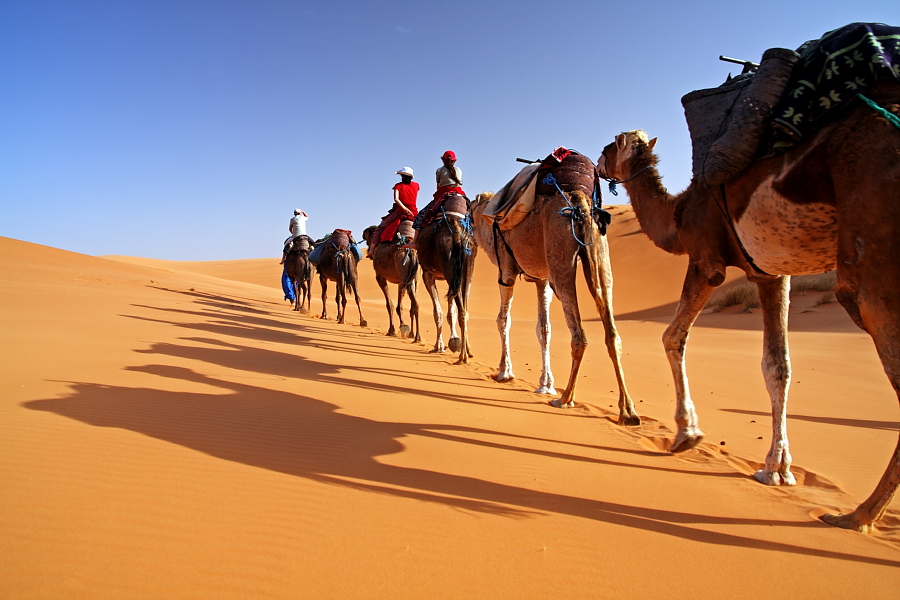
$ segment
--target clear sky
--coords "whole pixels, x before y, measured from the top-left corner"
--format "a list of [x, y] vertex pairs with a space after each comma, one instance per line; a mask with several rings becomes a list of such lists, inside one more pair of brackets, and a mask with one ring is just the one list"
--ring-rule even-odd
[[[768, 47], [794, 47], [854, 20], [900, 24], [899, 0], [697, 0], [555, 1], [209, 0], [0, 0], [0, 235], [93, 255], [123, 254], [183, 261], [278, 257], [294, 207], [309, 212], [309, 233], [317, 238], [339, 226], [358, 234], [387, 212], [398, 168], [412, 166], [421, 187], [419, 207], [430, 199], [440, 155], [449, 148], [457, 152], [467, 194], [499, 189], [521, 168], [515, 157], [541, 158], [561, 144], [595, 159], [619, 131], [640, 128], [659, 138], [660, 169], [671, 192], [680, 191], [690, 180], [690, 143], [679, 98], [695, 89], [715, 87], [741, 68], [718, 61], [719, 54], [757, 61]], [[604, 203], [626, 203], [625, 194], [604, 197]]]

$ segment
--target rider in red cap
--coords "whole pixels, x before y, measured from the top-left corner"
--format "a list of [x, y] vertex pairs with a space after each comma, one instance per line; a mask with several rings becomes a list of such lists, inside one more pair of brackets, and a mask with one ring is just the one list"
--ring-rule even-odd
[[[419, 214], [413, 226], [417, 230], [430, 219], [432, 211], [436, 210], [444, 196], [449, 193], [457, 193], [463, 196], [466, 195], [462, 188], [462, 172], [460, 168], [455, 166], [456, 156], [452, 150], [446, 150], [441, 157], [443, 164], [436, 172], [436, 179], [437, 189], [432, 200]], [[415, 249], [415, 239], [403, 247]]]

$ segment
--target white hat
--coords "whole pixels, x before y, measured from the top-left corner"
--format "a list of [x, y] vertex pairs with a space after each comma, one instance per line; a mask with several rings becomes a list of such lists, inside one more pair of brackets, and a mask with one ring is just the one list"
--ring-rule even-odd
[[397, 174], [404, 175], [408, 175], [409, 177], [413, 177], [413, 170], [409, 167], [403, 167], [402, 169], [395, 172]]
[[300, 209], [298, 208], [294, 210], [294, 214], [297, 215], [299, 215], [303, 213], [304, 212]]

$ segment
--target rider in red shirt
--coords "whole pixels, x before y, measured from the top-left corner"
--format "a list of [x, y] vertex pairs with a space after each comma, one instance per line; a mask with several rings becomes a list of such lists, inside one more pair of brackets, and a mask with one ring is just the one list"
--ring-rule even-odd
[[382, 236], [386, 229], [399, 220], [413, 220], [418, 213], [416, 202], [419, 189], [419, 184], [413, 181], [413, 170], [407, 166], [395, 173], [401, 175], [401, 181], [393, 187], [393, 198], [394, 204], [375, 231], [370, 239], [374, 240], [374, 245], [367, 247], [367, 257], [371, 258], [374, 251], [374, 246], [381, 242], [391, 240], [382, 240]]

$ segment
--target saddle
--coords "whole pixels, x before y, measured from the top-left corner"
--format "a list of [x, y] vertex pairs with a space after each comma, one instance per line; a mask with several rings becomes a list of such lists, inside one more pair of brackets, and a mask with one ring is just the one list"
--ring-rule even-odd
[[[539, 195], [550, 196], [557, 194], [561, 190], [567, 194], [579, 190], [591, 197], [594, 193], [597, 180], [594, 164], [590, 159], [573, 150], [558, 147], [542, 161], [526, 166], [491, 199], [485, 209], [483, 215], [488, 224], [499, 226], [499, 230], [509, 230], [521, 223], [534, 207], [535, 198]], [[554, 177], [556, 185], [545, 181], [548, 174]]]
[[740, 174], [756, 160], [798, 143], [822, 124], [836, 117], [838, 111], [875, 86], [880, 77], [900, 81], [900, 42], [900, 28], [877, 23], [854, 23], [825, 34], [822, 38], [806, 42], [796, 50], [773, 48], [765, 52], [756, 71], [731, 78], [717, 88], [693, 91], [682, 98], [693, 149], [693, 175], [710, 186], [724, 184]]
[[289, 241], [285, 250], [287, 253], [296, 253], [302, 251], [307, 251], [311, 249], [313, 241], [308, 235], [301, 235]]
[[439, 216], [447, 216], [457, 218], [461, 220], [467, 218], [469, 206], [469, 199], [464, 195], [454, 192], [449, 192], [440, 198], [429, 203], [417, 216], [413, 224], [413, 229], [420, 229], [436, 221]]
[[401, 219], [387, 226], [381, 236], [379, 243], [384, 242], [392, 242], [399, 236], [408, 239], [413, 236], [413, 221], [410, 219]]

